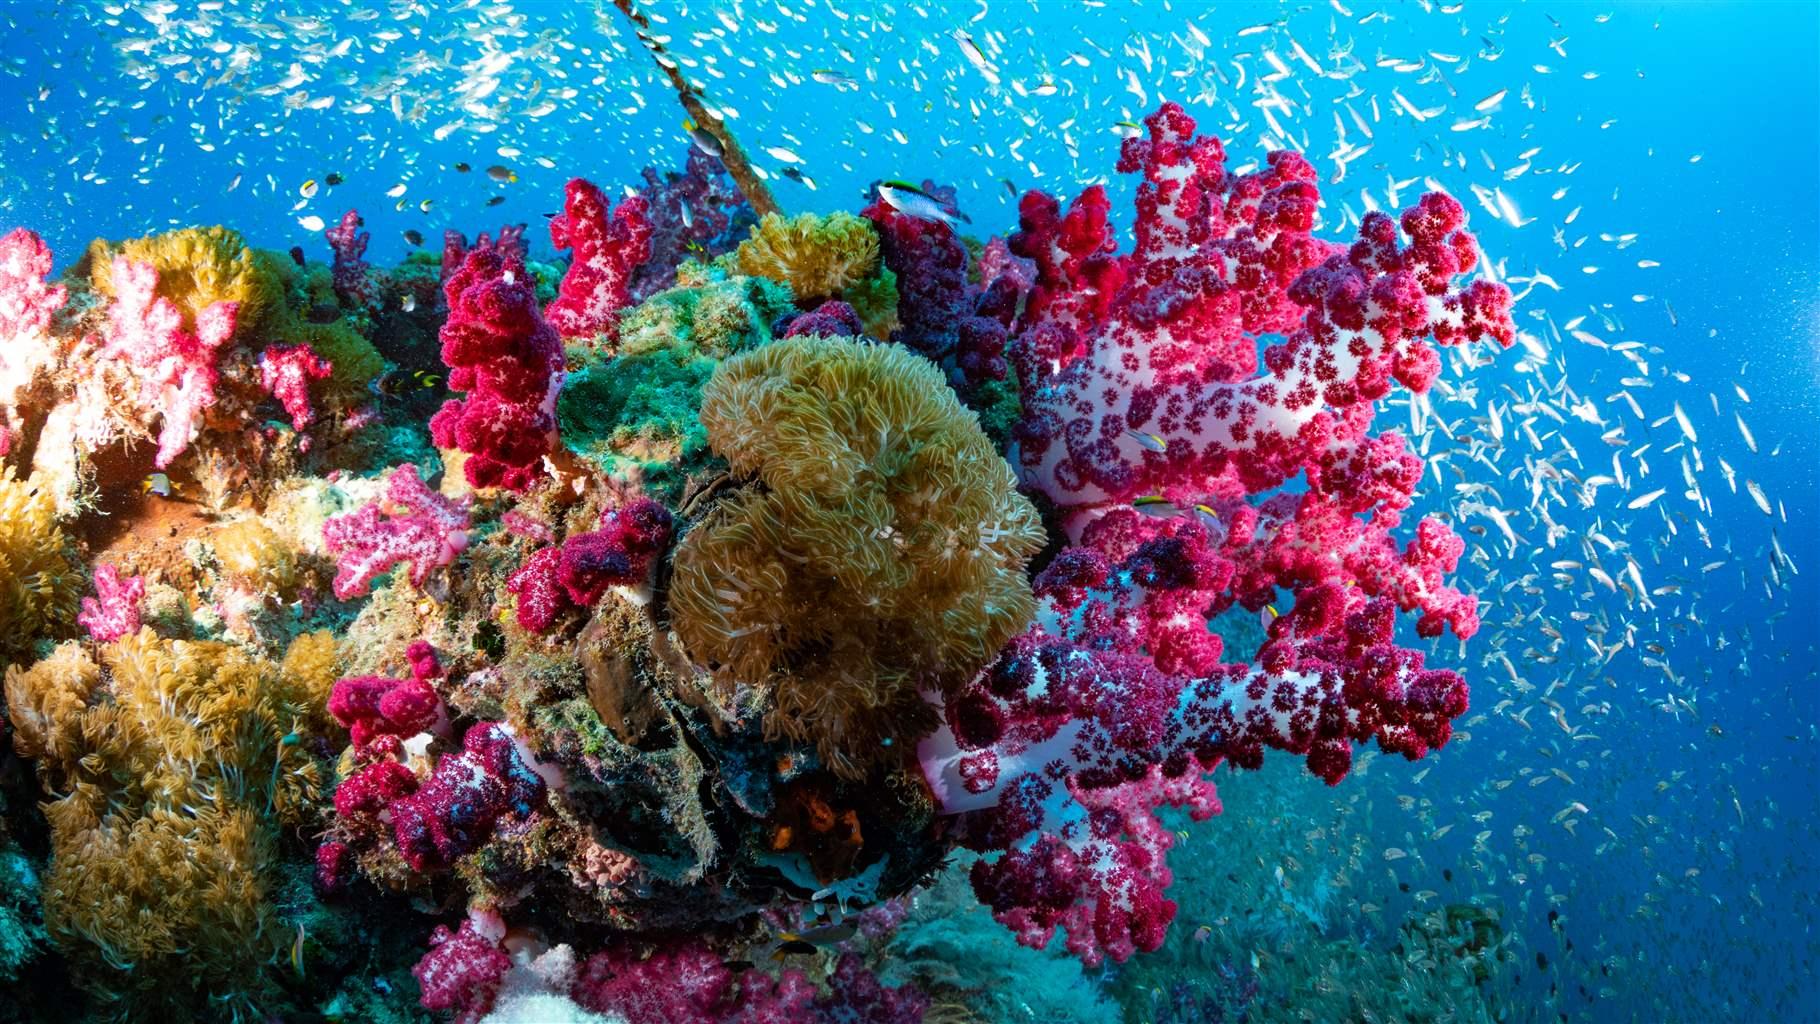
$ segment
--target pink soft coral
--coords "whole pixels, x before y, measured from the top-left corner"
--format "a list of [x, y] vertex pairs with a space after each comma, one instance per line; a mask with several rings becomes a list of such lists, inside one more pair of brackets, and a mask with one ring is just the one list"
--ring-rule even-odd
[[94, 574], [96, 597], [83, 597], [77, 620], [98, 643], [111, 643], [137, 632], [141, 625], [140, 603], [144, 597], [146, 588], [142, 577], [121, 577], [114, 565], [103, 563], [97, 565]]
[[314, 423], [315, 413], [309, 393], [309, 381], [326, 379], [332, 372], [332, 364], [319, 356], [307, 345], [270, 347], [260, 354], [261, 385], [281, 403], [296, 429], [302, 430]]
[[155, 465], [165, 469], [197, 437], [205, 410], [215, 404], [219, 351], [230, 340], [236, 325], [238, 302], [216, 302], [198, 314], [195, 333], [184, 331], [180, 310], [155, 293], [159, 275], [151, 263], [136, 263], [124, 257], [114, 257], [112, 276], [115, 291], [102, 356], [120, 359], [130, 366], [140, 385], [139, 402], [163, 419]]
[[51, 252], [36, 233], [20, 227], [0, 238], [0, 457], [10, 452], [21, 426], [18, 405], [38, 370], [48, 368], [55, 362], [55, 350], [48, 332], [52, 316], [67, 300], [67, 288], [44, 283], [53, 266]]
[[466, 500], [450, 499], [430, 490], [419, 477], [416, 466], [408, 463], [399, 466], [389, 477], [384, 499], [368, 503], [350, 514], [329, 518], [323, 530], [325, 548], [337, 560], [338, 570], [332, 588], [342, 601], [367, 593], [373, 578], [401, 563], [410, 563], [410, 582], [422, 588], [433, 570], [451, 563], [467, 546], [469, 521]]

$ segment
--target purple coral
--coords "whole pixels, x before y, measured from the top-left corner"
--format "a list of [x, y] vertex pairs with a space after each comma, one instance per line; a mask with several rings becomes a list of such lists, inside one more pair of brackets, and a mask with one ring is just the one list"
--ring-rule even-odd
[[217, 356], [234, 332], [238, 309], [237, 302], [215, 302], [198, 314], [195, 333], [184, 331], [180, 310], [155, 293], [159, 274], [153, 265], [115, 256], [112, 273], [115, 294], [101, 356], [123, 359], [133, 370], [140, 383], [139, 400], [163, 418], [155, 464], [162, 470], [184, 451], [199, 432], [204, 411], [216, 402]]
[[[920, 218], [901, 212], [880, 198], [860, 212], [877, 227], [883, 263], [897, 275], [899, 324], [889, 339], [938, 362], [955, 348], [959, 322], [973, 312], [967, 277], [968, 251], [952, 227], [944, 221]], [[951, 209], [953, 189], [942, 189], [927, 180], [923, 188]]]
[[687, 257], [705, 261], [733, 249], [757, 217], [728, 175], [720, 160], [692, 148], [683, 172], [660, 172], [648, 166], [642, 173], [646, 184], [638, 193], [646, 202], [651, 231], [650, 257], [634, 268], [630, 288], [633, 301], [640, 301], [675, 284], [677, 268]]
[[332, 364], [319, 356], [307, 345], [270, 347], [260, 355], [261, 385], [281, 403], [296, 429], [303, 430], [315, 421], [315, 411], [309, 395], [309, 381], [326, 379], [332, 373]]
[[356, 210], [349, 209], [336, 226], [326, 230], [324, 234], [334, 252], [332, 279], [335, 292], [347, 305], [360, 306], [367, 305], [372, 296], [372, 288], [368, 273], [369, 264], [362, 258], [370, 240], [370, 233], [359, 230], [363, 222]]
[[546, 782], [523, 755], [508, 728], [497, 722], [481, 722], [471, 727], [465, 735], [463, 752], [442, 757], [429, 777], [415, 792], [392, 803], [389, 808], [399, 852], [415, 871], [424, 872], [448, 867], [457, 859], [475, 851], [491, 837], [502, 818], [522, 820], [543, 806], [548, 791]]
[[77, 620], [98, 643], [111, 643], [137, 632], [141, 626], [140, 603], [147, 591], [142, 577], [120, 577], [116, 566], [103, 563], [96, 566], [94, 577], [96, 596], [83, 598]]
[[570, 607], [589, 608], [612, 586], [638, 585], [646, 579], [653, 559], [667, 547], [674, 529], [671, 514], [662, 504], [650, 499], [641, 499], [631, 504], [604, 512], [599, 530], [572, 536], [561, 545], [540, 549], [508, 577], [506, 587], [517, 599], [517, 620], [522, 627], [536, 633], [548, 632], [562, 612]]
[[808, 335], [835, 337], [859, 337], [865, 333], [864, 324], [852, 306], [839, 300], [827, 300], [811, 312], [799, 314], [790, 318], [782, 335], [787, 338]]
[[[493, 240], [486, 232], [480, 232], [472, 249], [494, 248], [506, 256], [515, 256], [520, 262], [528, 258], [528, 248], [523, 238], [528, 226], [524, 222], [512, 225], [504, 225], [499, 229], [497, 240]], [[445, 287], [448, 281], [460, 268], [466, 256], [471, 251], [464, 233], [447, 228], [444, 233], [440, 275], [440, 283]]]
[[450, 564], [467, 545], [468, 513], [466, 500], [450, 499], [431, 491], [420, 478], [415, 464], [401, 464], [390, 476], [384, 498], [367, 504], [350, 514], [330, 518], [324, 525], [324, 542], [328, 552], [337, 559], [338, 571], [333, 586], [335, 595], [343, 601], [368, 593], [372, 579], [401, 563], [410, 563], [410, 581], [421, 588], [434, 569]]

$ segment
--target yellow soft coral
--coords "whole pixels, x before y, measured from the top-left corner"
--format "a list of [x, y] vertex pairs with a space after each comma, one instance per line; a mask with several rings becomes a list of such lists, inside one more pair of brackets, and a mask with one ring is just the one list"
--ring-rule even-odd
[[185, 315], [185, 327], [193, 331], [197, 316], [215, 302], [238, 302], [237, 325], [242, 335], [263, 326], [267, 317], [284, 304], [284, 287], [280, 264], [246, 246], [238, 233], [222, 226], [187, 228], [129, 240], [113, 245], [99, 239], [92, 243], [85, 259], [93, 291], [107, 300], [113, 298], [112, 257], [123, 256], [134, 263], [150, 263], [158, 272], [157, 292]]
[[905, 746], [934, 723], [920, 690], [951, 691], [973, 676], [1031, 616], [1034, 602], [1023, 568], [1044, 541], [1036, 510], [1016, 490], [1013, 474], [932, 364], [898, 347], [802, 336], [727, 359], [703, 391], [701, 414], [712, 447], [749, 486], [713, 510], [679, 545], [669, 595], [672, 624], [691, 656], [726, 685], [743, 683], [770, 694], [767, 732], [813, 743], [837, 770], [853, 774], [881, 757], [888, 740]]
[[325, 767], [308, 752], [314, 730], [329, 728], [320, 709], [336, 669], [333, 640], [325, 633], [298, 638], [280, 666], [229, 644], [163, 640], [147, 629], [91, 653], [72, 641], [32, 668], [9, 670], [4, 684], [19, 755], [35, 758], [48, 791], [58, 797], [44, 806], [53, 848], [43, 887], [46, 924], [86, 987], [133, 1015], [172, 1017], [254, 1009], [272, 990], [264, 969], [290, 939], [271, 906], [279, 843], [286, 828], [307, 825], [322, 803]]
[[56, 523], [56, 495], [36, 477], [21, 482], [6, 471], [0, 474], [0, 668], [14, 661], [29, 659], [34, 643], [67, 628], [73, 619], [85, 581], [77, 566], [77, 556], [71, 543]]
[[210, 539], [220, 571], [232, 584], [254, 593], [273, 593], [288, 600], [293, 593], [298, 580], [296, 551], [262, 520], [249, 518], [236, 521], [215, 530]]
[[799, 308], [810, 309], [831, 298], [852, 304], [873, 337], [886, 338], [894, 321], [897, 296], [894, 276], [881, 265], [878, 235], [869, 220], [843, 212], [824, 217], [808, 213], [789, 218], [767, 213], [729, 258], [736, 273], [767, 278], [788, 286]]
[[789, 286], [797, 303], [807, 306], [838, 295], [845, 289], [873, 274], [879, 263], [880, 250], [876, 229], [864, 218], [841, 212], [824, 217], [808, 212], [789, 219], [775, 213], [764, 216], [736, 251], [734, 261], [740, 274], [766, 277]]

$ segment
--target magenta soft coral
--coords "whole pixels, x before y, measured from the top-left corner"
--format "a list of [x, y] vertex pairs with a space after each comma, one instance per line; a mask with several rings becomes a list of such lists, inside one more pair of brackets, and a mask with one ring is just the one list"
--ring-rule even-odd
[[485, 721], [469, 728], [462, 753], [441, 757], [430, 777], [413, 794], [393, 803], [389, 808], [400, 853], [419, 872], [444, 868], [487, 842], [502, 819], [523, 820], [543, 806], [548, 786], [522, 755], [506, 725]]
[[391, 473], [382, 499], [370, 502], [352, 513], [327, 519], [323, 531], [325, 549], [336, 559], [338, 570], [333, 585], [335, 595], [344, 601], [367, 593], [375, 577], [402, 563], [409, 563], [411, 583], [421, 588], [435, 569], [449, 564], [467, 547], [469, 523], [467, 501], [447, 498], [429, 489], [420, 478], [415, 464], [404, 463]]
[[633, 271], [650, 258], [652, 230], [644, 198], [636, 196], [623, 200], [615, 211], [601, 189], [582, 178], [572, 179], [565, 188], [564, 212], [550, 221], [551, 238], [556, 249], [572, 249], [572, 262], [560, 285], [558, 296], [545, 310], [545, 317], [564, 339], [602, 338], [609, 345], [616, 341], [619, 312], [632, 304], [630, 285]]
[[139, 401], [162, 419], [154, 465], [164, 469], [193, 442], [202, 425], [204, 412], [215, 403], [219, 352], [229, 342], [236, 325], [238, 302], [215, 302], [198, 314], [195, 333], [184, 330], [181, 311], [155, 292], [159, 276], [153, 265], [114, 257], [112, 275], [115, 292], [101, 356], [125, 361], [139, 381]]
[[598, 530], [569, 537], [562, 545], [541, 548], [507, 578], [506, 587], [517, 599], [517, 622], [526, 629], [538, 633], [548, 633], [561, 613], [570, 608], [590, 608], [610, 586], [637, 586], [646, 580], [653, 560], [668, 546], [673, 530], [672, 514], [662, 504], [650, 499], [640, 499], [629, 505], [604, 512]]
[[449, 367], [448, 387], [468, 394], [465, 399], [450, 399], [430, 420], [431, 435], [438, 447], [465, 452], [465, 476], [472, 486], [525, 490], [544, 476], [544, 462], [555, 441], [554, 399], [562, 383], [564, 361], [560, 338], [541, 313], [521, 256], [487, 243], [468, 251], [459, 270], [444, 285], [449, 314], [440, 333], [442, 361]]
[[[1446, 742], [1469, 697], [1463, 678], [1396, 644], [1396, 611], [1419, 611], [1418, 634], [1470, 637], [1478, 627], [1476, 600], [1447, 584], [1464, 546], [1440, 519], [1422, 519], [1406, 547], [1393, 540], [1423, 471], [1400, 434], [1372, 434], [1373, 404], [1394, 384], [1425, 389], [1441, 368], [1434, 345], [1514, 340], [1507, 290], [1486, 281], [1452, 285], [1479, 257], [1457, 201], [1428, 194], [1398, 222], [1371, 213], [1350, 248], [1314, 239], [1315, 172], [1300, 155], [1280, 150], [1249, 175], [1226, 172], [1222, 147], [1172, 103], [1148, 119], [1149, 138], [1126, 140], [1119, 169], [1140, 174], [1133, 252], [1115, 256], [1104, 191], [1091, 187], [1066, 211], [1041, 194], [1026, 195], [1010, 250], [1035, 265], [1014, 346], [1026, 412], [1015, 433], [1025, 481], [1054, 501], [1076, 546], [1063, 550], [1036, 580], [1038, 620], [981, 679], [946, 703], [945, 725], [918, 747], [928, 779], [970, 846], [994, 853], [975, 868], [975, 886], [998, 918], [1035, 945], [1066, 929], [1069, 949], [1089, 962], [1156, 946], [1173, 912], [1155, 806], [1185, 802], [1198, 817], [1218, 810], [1206, 774], [1222, 763], [1255, 769], [1268, 748], [1295, 754], [1329, 784], [1347, 775], [1358, 742], [1416, 759]], [[1236, 606], [1261, 612], [1287, 590], [1295, 599], [1250, 661], [1231, 665], [1207, 621]], [[1265, 351], [1258, 377], [1257, 338], [1284, 336]], [[1283, 490], [1299, 474], [1306, 490]]]
[[441, 757], [427, 779], [421, 780], [396, 758], [401, 749], [389, 734], [373, 741], [363, 753], [366, 763], [338, 786], [335, 798], [337, 814], [357, 822], [389, 819], [398, 851], [415, 872], [442, 870], [484, 845], [503, 821], [522, 821], [544, 806], [548, 784], [525, 758], [508, 728], [497, 722], [480, 722], [468, 728], [462, 751]]
[[421, 990], [420, 1002], [424, 1008], [437, 1011], [453, 1011], [455, 1024], [474, 1024], [490, 1011], [512, 960], [500, 944], [505, 932], [494, 915], [478, 914], [467, 917], [458, 929], [452, 931], [445, 925], [437, 925], [430, 939], [430, 949], [412, 970]]
[[343, 725], [349, 728], [355, 748], [364, 748], [377, 735], [409, 737], [427, 730], [437, 719], [441, 703], [431, 681], [443, 676], [442, 668], [434, 650], [427, 642], [419, 641], [409, 647], [406, 657], [411, 666], [410, 678], [402, 679], [374, 676], [343, 678], [333, 684], [328, 705], [330, 713]]
[[141, 624], [140, 604], [146, 592], [144, 580], [139, 577], [122, 577], [114, 565], [102, 563], [96, 566], [94, 576], [96, 597], [83, 597], [77, 620], [98, 643], [110, 643], [137, 632]]
[[294, 428], [304, 430], [314, 422], [315, 412], [309, 393], [310, 382], [326, 379], [332, 372], [332, 364], [319, 356], [307, 345], [269, 347], [262, 352], [260, 358], [261, 383], [265, 390], [277, 399], [291, 418]]
[[705, 944], [693, 942], [660, 948], [644, 957], [634, 947], [612, 949], [595, 954], [584, 963], [572, 987], [572, 998], [585, 1009], [619, 1015], [630, 1024], [919, 1024], [928, 1006], [928, 998], [909, 987], [884, 987], [854, 953], [842, 954], [828, 980], [829, 990], [821, 993], [799, 970], [785, 970], [776, 979], [752, 967], [737, 975]]
[[[1311, 454], [1300, 432], [1323, 411], [1381, 398], [1394, 378], [1413, 388], [1426, 388], [1439, 364], [1425, 334], [1444, 346], [1487, 338], [1508, 346], [1514, 339], [1507, 289], [1487, 281], [1452, 291], [1451, 278], [1472, 269], [1478, 254], [1457, 201], [1429, 194], [1402, 219], [1411, 244], [1398, 249], [1394, 222], [1380, 213], [1367, 216], [1350, 250], [1311, 237], [1318, 195], [1311, 167], [1294, 152], [1275, 151], [1261, 170], [1242, 176], [1227, 173], [1218, 140], [1194, 135], [1194, 121], [1168, 103], [1146, 121], [1150, 138], [1126, 140], [1119, 169], [1141, 172], [1135, 247], [1115, 273], [1107, 263], [1103, 194], [1091, 189], [1059, 218], [1051, 200], [1026, 198], [1020, 252], [1040, 255], [1038, 284], [1016, 347], [1026, 414], [1016, 433], [1026, 478], [1068, 512], [1074, 532], [1097, 510], [1172, 487], [1206, 494], [1222, 478], [1242, 474], [1253, 492], [1277, 485], [1300, 470]], [[1254, 379], [1256, 338], [1271, 332], [1288, 338], [1265, 353], [1266, 376]]]

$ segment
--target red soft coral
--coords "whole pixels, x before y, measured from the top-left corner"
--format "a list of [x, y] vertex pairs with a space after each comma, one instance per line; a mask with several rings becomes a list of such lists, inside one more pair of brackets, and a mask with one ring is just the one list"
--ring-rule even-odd
[[564, 212], [550, 221], [551, 240], [557, 249], [573, 249], [572, 262], [560, 286], [558, 297], [545, 309], [545, 316], [564, 339], [600, 338], [610, 345], [616, 340], [619, 312], [632, 304], [630, 287], [633, 271], [650, 258], [652, 230], [645, 199], [635, 196], [624, 200], [609, 218], [610, 202], [596, 185], [578, 177], [566, 184]]

